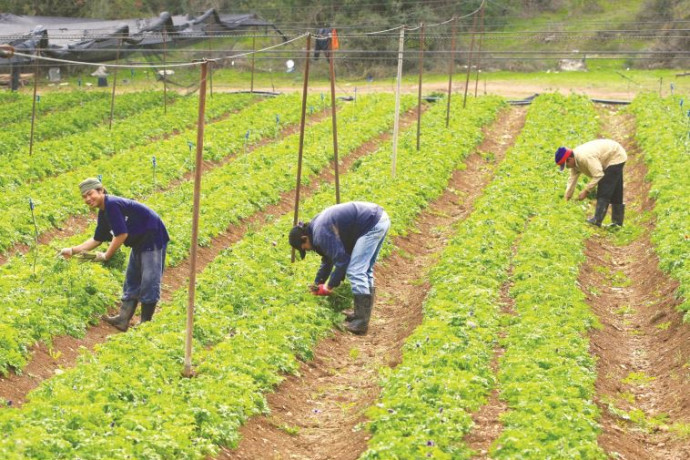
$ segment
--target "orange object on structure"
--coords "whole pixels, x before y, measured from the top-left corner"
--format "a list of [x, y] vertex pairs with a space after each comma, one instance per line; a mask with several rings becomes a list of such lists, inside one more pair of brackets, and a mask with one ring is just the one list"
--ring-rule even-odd
[[331, 38], [331, 49], [334, 50], [339, 49], [339, 42], [336, 29], [334, 28], [332, 29]]

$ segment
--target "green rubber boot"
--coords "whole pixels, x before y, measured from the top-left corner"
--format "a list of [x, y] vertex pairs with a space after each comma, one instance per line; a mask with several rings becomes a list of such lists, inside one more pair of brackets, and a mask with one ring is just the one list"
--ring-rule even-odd
[[354, 318], [350, 321], [346, 322], [345, 327], [351, 333], [359, 335], [363, 335], [367, 333], [369, 321], [371, 316], [373, 295], [369, 294], [359, 294], [354, 296], [355, 309], [354, 314]]
[[121, 331], [126, 332], [129, 327], [129, 322], [134, 314], [138, 301], [136, 300], [123, 300], [120, 307], [120, 311], [118, 315], [114, 316], [103, 316], [102, 319], [116, 328]]

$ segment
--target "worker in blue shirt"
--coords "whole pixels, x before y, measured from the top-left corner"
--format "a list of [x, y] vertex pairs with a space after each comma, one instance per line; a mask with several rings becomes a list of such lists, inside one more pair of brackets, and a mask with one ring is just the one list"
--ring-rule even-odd
[[122, 331], [127, 331], [138, 302], [141, 302], [141, 322], [150, 321], [160, 298], [161, 280], [165, 263], [166, 250], [169, 237], [165, 226], [161, 219], [153, 210], [136, 201], [108, 194], [100, 180], [95, 178], [88, 178], [79, 184], [81, 194], [84, 201], [89, 207], [98, 209], [97, 226], [93, 237], [78, 246], [62, 249], [60, 253], [65, 258], [94, 249], [106, 240], [110, 242], [106, 251], [96, 253], [96, 260], [104, 262], [110, 259], [122, 245], [132, 248], [126, 273], [120, 310], [117, 316], [103, 316], [104, 320]]
[[366, 334], [375, 297], [373, 268], [384, 240], [390, 227], [390, 218], [380, 205], [366, 202], [349, 202], [328, 207], [306, 224], [301, 223], [293, 227], [289, 235], [289, 241], [292, 247], [299, 251], [303, 260], [307, 251], [313, 251], [321, 256], [321, 265], [316, 275], [312, 292], [316, 295], [330, 295], [332, 290], [341, 284], [346, 275], [349, 279], [354, 297], [354, 313], [347, 315], [345, 327], [353, 334]]

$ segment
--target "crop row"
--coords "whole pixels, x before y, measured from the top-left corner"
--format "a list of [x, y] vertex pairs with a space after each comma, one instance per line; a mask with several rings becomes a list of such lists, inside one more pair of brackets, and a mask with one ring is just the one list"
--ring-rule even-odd
[[[470, 458], [473, 453], [463, 440], [474, 426], [471, 415], [487, 402], [488, 395], [498, 382], [491, 366], [498, 345], [507, 349], [500, 363], [501, 396], [511, 408], [502, 418], [505, 427], [491, 454], [492, 458], [590, 458], [597, 457], [595, 411], [590, 400], [593, 389], [594, 368], [582, 335], [591, 321], [573, 313], [582, 311], [581, 293], [575, 289], [576, 268], [582, 256], [582, 213], [557, 203], [563, 180], [553, 172], [552, 153], [555, 145], [573, 145], [595, 134], [594, 113], [585, 98], [550, 95], [538, 97], [530, 108], [523, 131], [474, 207], [475, 211], [458, 226], [456, 234], [431, 273], [432, 288], [424, 304], [424, 321], [406, 341], [401, 365], [384, 374], [381, 402], [370, 410], [372, 438], [364, 458]], [[514, 284], [510, 294], [516, 301], [514, 317], [502, 313], [501, 290], [511, 279]], [[575, 362], [582, 371], [573, 381], [555, 377], [571, 371]], [[503, 328], [508, 337], [500, 339]], [[580, 390], [573, 395], [573, 384]], [[572, 345], [563, 349], [563, 341]]]
[[[78, 268], [55, 259], [56, 246], [50, 247], [41, 246], [38, 253], [12, 259], [0, 269], [7, 278], [0, 309], [7, 322], [3, 343], [0, 347], [0, 371], [10, 366], [19, 369], [23, 366], [28, 347], [37, 341], [48, 343], [57, 335], [82, 333], [85, 325], [94, 320], [93, 315], [114, 303], [123, 278], [122, 257], [108, 264], [112, 269], [106, 273], [90, 264]], [[223, 231], [231, 224], [278, 200], [281, 193], [294, 187], [295, 168], [294, 164], [298, 135], [294, 134], [281, 142], [256, 149], [251, 154], [224, 165], [204, 175], [203, 180], [204, 199], [202, 203], [202, 218], [199, 233], [202, 245]], [[158, 212], [166, 223], [172, 240], [169, 247], [168, 265], [175, 265], [189, 253], [193, 183], [188, 181], [176, 188], [154, 194], [145, 202]], [[341, 115], [350, 122], [342, 129], [341, 152], [345, 156], [390, 123], [391, 98], [362, 98], [357, 105], [347, 106]], [[309, 139], [314, 141], [305, 151], [305, 181], [328, 163], [332, 155], [320, 146], [328, 145], [331, 137], [330, 119], [310, 128]], [[261, 129], [260, 120], [248, 115], [235, 123], [221, 123], [214, 126], [218, 138], [225, 139], [239, 126], [255, 121], [254, 129]], [[89, 229], [84, 233], [56, 242], [52, 245], [71, 246], [85, 240], [94, 233]], [[239, 145], [228, 142], [215, 149], [215, 153], [229, 155]], [[100, 285], [91, 287], [96, 276]], [[76, 188], [76, 182], [68, 185], [72, 189]], [[83, 306], [75, 311], [74, 304]], [[92, 301], [80, 302], [92, 296]], [[80, 296], [79, 301], [74, 301], [74, 296]]]
[[[38, 143], [35, 147], [31, 158], [15, 158], [7, 162], [6, 167], [0, 171], [0, 188], [5, 189], [19, 186], [28, 181], [33, 182], [51, 176], [55, 176], [100, 158], [108, 157], [127, 149], [148, 144], [154, 139], [173, 134], [177, 131], [194, 127], [198, 117], [198, 97], [178, 97], [177, 101], [169, 107], [166, 114], [163, 108], [150, 109], [121, 121], [111, 130], [107, 125], [91, 129], [84, 132]], [[224, 101], [237, 100], [237, 95], [219, 93], [207, 100], [206, 113], [206, 121], [212, 120], [228, 113]]]
[[656, 217], [656, 225], [651, 238], [660, 260], [660, 267], [679, 281], [678, 295], [684, 299], [679, 308], [686, 312], [685, 319], [690, 319], [690, 262], [690, 182], [687, 172], [690, 167], [690, 117], [683, 107], [683, 100], [676, 97], [661, 98], [654, 94], [645, 94], [637, 97], [630, 106], [636, 118], [636, 139], [644, 154], [644, 160], [648, 168], [647, 178], [651, 183], [650, 195], [656, 200], [654, 210]]
[[[68, 92], [57, 92], [45, 93], [41, 95], [37, 94], [36, 113], [39, 118], [46, 114], [57, 112], [71, 108], [77, 105], [82, 105], [94, 101], [103, 101], [110, 100], [110, 93], [102, 91], [70, 91]], [[0, 101], [3, 105], [3, 110], [0, 114], [0, 125], [5, 125], [22, 121], [30, 118], [33, 110], [33, 93], [31, 96], [23, 94], [3, 92]]]
[[[215, 452], [218, 444], [237, 445], [239, 425], [250, 416], [268, 410], [263, 394], [281, 380], [283, 372], [295, 372], [299, 358], [309, 358], [316, 339], [328, 333], [338, 315], [328, 308], [328, 300], [313, 298], [305, 288], [319, 261], [310, 257], [305, 263], [291, 264], [286, 236], [292, 216], [285, 216], [253, 233], [215, 259], [200, 276], [195, 321], [196, 378], [180, 379], [186, 292], [182, 289], [153, 322], [109, 341], [94, 355], [85, 356], [81, 365], [43, 384], [20, 411], [0, 411], [0, 426], [5, 436], [0, 439], [0, 451], [4, 456], [108, 458], [201, 458]], [[444, 108], [439, 104], [424, 115], [425, 136], [422, 153], [415, 150], [414, 128], [405, 132], [398, 150], [398, 172], [394, 180], [390, 175], [390, 143], [360, 161], [354, 170], [342, 176], [343, 199], [368, 199], [382, 203], [392, 216], [394, 234], [404, 232], [428, 201], [441, 194], [451, 173], [481, 139], [480, 126], [492, 120], [501, 102], [491, 97], [471, 101], [467, 110], [454, 117], [450, 131], [445, 129]], [[303, 215], [311, 215], [334, 199], [331, 186], [303, 203]]]
[[[77, 106], [69, 110], [52, 113], [35, 120], [33, 143], [58, 138], [85, 131], [107, 121], [110, 114], [110, 100], [95, 100]], [[29, 118], [6, 126], [0, 139], [0, 149], [3, 158], [10, 159], [21, 158], [25, 162], [29, 154], [31, 134], [31, 119]], [[146, 92], [128, 93], [119, 96], [113, 111], [113, 120], [116, 121], [125, 118], [142, 111], [162, 105], [163, 92], [147, 91]]]
[[[195, 149], [187, 143], [192, 139], [196, 140], [196, 129], [190, 128], [169, 138], [123, 151], [106, 158], [102, 158], [78, 167], [58, 176], [46, 178], [39, 187], [28, 184], [16, 187], [0, 196], [0, 248], [5, 250], [18, 242], [30, 243], [35, 231], [28, 204], [30, 197], [35, 205], [36, 224], [39, 234], [54, 227], [60, 227], [68, 217], [88, 212], [87, 208], [80, 205], [81, 198], [76, 185], [86, 177], [100, 175], [110, 193], [130, 197], [140, 197], [168, 185], [193, 169]], [[245, 107], [253, 99], [247, 95], [227, 95], [214, 99], [221, 106], [212, 106], [212, 112], [242, 110], [229, 116], [221, 122], [205, 126], [204, 161], [217, 161], [242, 152], [247, 147], [251, 147], [264, 139], [271, 138], [276, 132], [275, 113], [282, 113], [281, 126], [297, 124], [300, 114], [296, 96], [283, 96]], [[154, 168], [153, 157], [156, 161]]]

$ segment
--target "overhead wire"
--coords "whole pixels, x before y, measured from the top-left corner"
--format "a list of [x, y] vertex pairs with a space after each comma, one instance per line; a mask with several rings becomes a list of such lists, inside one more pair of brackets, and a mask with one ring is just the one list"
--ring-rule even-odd
[[[662, 38], [666, 39], [687, 38], [682, 34], [690, 31], [690, 28], [658, 29], [606, 29], [568, 31], [558, 30], [503, 31], [490, 31], [478, 32], [469, 30], [457, 32], [458, 36], [479, 36], [487, 40], [496, 40], [508, 36], [520, 35], [525, 41], [542, 40], [548, 36], [551, 42], [564, 42], [570, 40], [588, 38], [593, 39], [602, 34], [601, 40], [612, 41], [620, 40]], [[116, 68], [151, 68], [155, 69], [164, 68], [190, 67], [199, 65], [199, 60], [188, 61], [182, 60], [168, 61], [164, 64], [147, 64], [139, 63], [113, 64], [88, 62], [40, 55], [27, 54], [15, 51], [14, 55], [30, 59], [37, 59], [43, 62]], [[296, 51], [281, 49], [311, 34], [302, 30], [302, 34], [283, 42], [252, 51], [222, 48], [211, 50], [215, 54], [222, 53], [228, 55], [201, 60], [220, 62], [237, 59], [255, 54], [264, 56], [259, 59], [269, 59], [285, 55]], [[378, 31], [358, 33], [339, 33], [339, 39], [344, 40], [352, 38], [364, 38], [380, 40], [391, 40], [398, 37], [392, 33], [403, 29], [409, 32], [413, 32], [421, 28], [421, 24], [413, 27], [402, 25]], [[579, 51], [579, 54], [622, 55], [634, 56], [671, 54], [686, 55], [685, 51], [659, 51], [646, 53], [632, 50], [611, 51], [607, 50]], [[392, 56], [398, 52], [391, 50], [350, 49], [337, 50], [340, 56], [357, 55], [363, 59], [374, 59], [368, 56]], [[274, 38], [276, 34], [262, 34], [234, 33], [210, 36], [202, 35], [185, 35], [186, 37], [210, 40], [232, 38], [240, 40], [244, 38]], [[474, 16], [486, 5], [487, 0], [482, 0], [479, 7], [471, 12], [462, 16], [455, 16], [443, 22], [426, 24], [427, 28], [443, 27], [450, 23]], [[532, 53], [548, 56], [561, 55], [573, 56], [572, 51], [562, 50], [536, 50]], [[524, 55], [523, 51], [482, 51], [480, 56]], [[157, 54], [162, 53], [160, 49], [141, 48], [129, 47], [125, 53]], [[180, 54], [203, 54], [205, 50], [172, 48], [168, 51]], [[442, 33], [425, 35], [426, 40], [447, 40], [450, 35]], [[84, 35], [72, 35], [50, 36], [56, 40], [85, 39]], [[426, 51], [431, 55], [442, 55], [448, 51], [430, 49]], [[108, 38], [117, 39], [111, 35], [101, 37], [90, 33], [88, 39]], [[97, 52], [112, 51], [115, 48], [98, 48]], [[93, 50], [79, 50], [87, 53]], [[677, 21], [681, 24], [689, 21]], [[1, 35], [0, 40], [7, 37]], [[302, 59], [298, 56], [292, 59]]]

